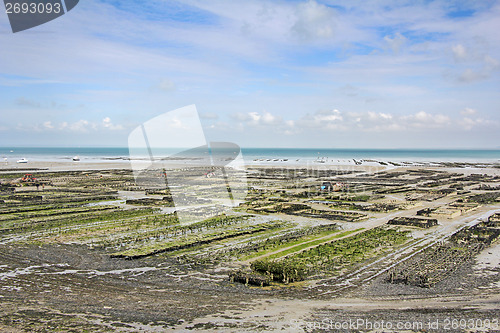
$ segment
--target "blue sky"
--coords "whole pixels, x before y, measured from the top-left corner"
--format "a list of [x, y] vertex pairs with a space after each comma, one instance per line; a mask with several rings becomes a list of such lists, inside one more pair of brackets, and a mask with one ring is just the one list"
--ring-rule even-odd
[[246, 147], [421, 148], [500, 148], [500, 1], [197, 1], [106, 1], [86, 0], [62, 17], [41, 26], [15, 34], [11, 33], [6, 13], [0, 12], [0, 146], [126, 146], [128, 134], [140, 124], [162, 113], [194, 103], [199, 111], [207, 140], [233, 142]]

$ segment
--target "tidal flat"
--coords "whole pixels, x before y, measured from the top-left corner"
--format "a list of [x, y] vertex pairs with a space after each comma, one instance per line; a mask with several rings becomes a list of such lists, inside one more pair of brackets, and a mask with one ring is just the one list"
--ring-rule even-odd
[[[500, 269], [497, 264], [500, 233], [500, 165], [493, 163], [446, 163], [427, 165], [380, 164], [375, 167], [351, 166], [250, 166], [245, 169], [248, 194], [237, 206], [187, 224], [179, 221], [168, 187], [153, 190], [137, 185], [132, 171], [120, 164], [96, 165], [69, 171], [62, 166], [31, 166], [0, 169], [0, 331], [13, 332], [67, 331], [71, 332], [260, 331], [320, 332], [325, 331], [443, 332], [456, 331], [492, 331], [500, 329]], [[221, 202], [203, 203], [219, 207]]]

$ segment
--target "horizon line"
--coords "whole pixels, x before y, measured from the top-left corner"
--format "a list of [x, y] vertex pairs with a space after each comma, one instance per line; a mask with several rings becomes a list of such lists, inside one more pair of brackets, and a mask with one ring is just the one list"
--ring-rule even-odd
[[[500, 150], [500, 146], [498, 147], [427, 147], [260, 147], [240, 146], [241, 149], [296, 149], [319, 150]], [[33, 148], [39, 148], [43, 149], [47, 148], [72, 149], [86, 149], [90, 148], [95, 149], [130, 149], [126, 146], [0, 146], [0, 149]], [[162, 147], [161, 149], [191, 149], [194, 147]]]

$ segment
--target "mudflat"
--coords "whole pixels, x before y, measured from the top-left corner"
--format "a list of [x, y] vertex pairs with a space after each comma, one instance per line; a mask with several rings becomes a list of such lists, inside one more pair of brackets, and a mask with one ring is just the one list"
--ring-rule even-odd
[[247, 168], [248, 195], [238, 206], [189, 224], [179, 224], [168, 188], [151, 190], [137, 185], [132, 172], [121, 163], [111, 162], [71, 167], [55, 163], [0, 169], [0, 330], [8, 332], [56, 331], [91, 332], [240, 331], [360, 331], [409, 332], [492, 331], [500, 329], [500, 271], [499, 264], [500, 170], [497, 164], [443, 164], [439, 166], [385, 167], [340, 166], [315, 168], [298, 165], [279, 167], [253, 165]]

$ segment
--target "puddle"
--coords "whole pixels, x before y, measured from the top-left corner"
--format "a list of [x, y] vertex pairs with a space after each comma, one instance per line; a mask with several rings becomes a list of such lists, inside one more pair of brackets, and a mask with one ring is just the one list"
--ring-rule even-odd
[[39, 273], [38, 272], [34, 272], [34, 270], [41, 269], [48, 267], [55, 266], [61, 266], [61, 264], [57, 264], [53, 265], [49, 264], [42, 264], [44, 265], [28, 266], [30, 267], [21, 268], [17, 268], [13, 270], [1, 273], [0, 274], [0, 281], [2, 281], [8, 278], [13, 278], [22, 275], [26, 275], [35, 273]]
[[116, 205], [121, 205], [125, 204], [125, 200], [112, 200], [110, 201], [105, 201], [90, 203], [89, 203], [84, 206], [90, 207], [99, 206]]
[[500, 267], [500, 242], [492, 246], [488, 247], [481, 252], [476, 258], [476, 264], [474, 265], [474, 269], [479, 272], [485, 274], [490, 275], [495, 274], [494, 269]]

